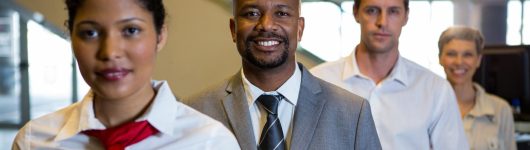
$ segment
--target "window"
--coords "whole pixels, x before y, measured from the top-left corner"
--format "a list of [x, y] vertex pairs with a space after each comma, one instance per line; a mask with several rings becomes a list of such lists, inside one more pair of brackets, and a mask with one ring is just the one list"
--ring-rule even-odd
[[506, 43], [509, 45], [530, 45], [530, 36], [522, 36], [525, 35], [530, 35], [530, 0], [510, 0], [508, 3], [507, 31], [506, 38]]
[[35, 13], [22, 8], [11, 2], [0, 3], [0, 128], [19, 128], [32, 118], [36, 118], [48, 113], [55, 111], [70, 104], [80, 98], [76, 92], [86, 93], [88, 87], [80, 77], [76, 76], [76, 67], [70, 43], [66, 38], [61, 30], [56, 28], [40, 18], [36, 17]]
[[341, 54], [341, 50], [343, 50], [342, 43], [341, 33], [343, 33], [341, 30], [341, 21], [344, 17], [343, 12], [342, 14], [341, 9], [334, 4], [329, 2], [306, 2], [302, 4], [302, 14], [305, 18], [305, 25], [304, 34], [301, 42], [301, 46], [322, 59], [328, 61], [337, 59]]
[[[300, 45], [306, 50], [317, 56], [325, 61], [332, 61], [349, 55], [360, 41], [360, 27], [355, 21], [353, 15], [353, 1], [343, 2], [339, 5], [329, 2], [304, 2], [302, 5], [302, 16], [306, 18], [306, 27]], [[442, 31], [453, 25], [453, 2], [448, 1], [410, 1], [409, 6], [410, 8], [408, 24], [403, 28], [401, 35], [399, 49], [402, 56], [411, 60], [425, 67], [442, 76], [446, 76], [438, 62], [438, 51], [437, 44], [438, 38]]]
[[73, 57], [69, 42], [46, 29], [46, 28], [35, 22], [30, 20], [27, 24], [28, 30], [28, 44], [29, 76], [31, 108], [31, 117], [36, 118], [48, 113], [55, 111], [70, 104], [71, 104], [72, 88], [72, 63]]

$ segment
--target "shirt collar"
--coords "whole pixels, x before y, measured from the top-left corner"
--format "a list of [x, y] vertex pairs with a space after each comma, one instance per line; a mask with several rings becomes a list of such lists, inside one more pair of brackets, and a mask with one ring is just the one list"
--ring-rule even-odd
[[[147, 120], [154, 127], [162, 133], [173, 136], [173, 125], [177, 122], [172, 118], [177, 118], [178, 103], [166, 81], [152, 81], [152, 85], [157, 92], [154, 100], [144, 114], [135, 121]], [[55, 138], [54, 141], [60, 141], [74, 136], [85, 130], [97, 129], [99, 130], [107, 128], [95, 117], [93, 106], [93, 92], [89, 91], [79, 103], [74, 104], [69, 107], [77, 107], [77, 109], [67, 118], [66, 123]]]
[[301, 83], [301, 72], [299, 67], [297, 63], [295, 69], [295, 70], [292, 76], [281, 86], [275, 91], [264, 91], [260, 89], [247, 80], [244, 74], [243, 69], [241, 69], [241, 74], [243, 82], [244, 89], [247, 96], [247, 101], [249, 105], [247, 106], [252, 107], [255, 102], [259, 96], [265, 93], [268, 94], [280, 94], [285, 97], [284, 101], [285, 100], [295, 106], [296, 106], [299, 94]]
[[390, 74], [388, 78], [396, 81], [400, 83], [404, 86], [407, 86], [408, 84], [409, 79], [406, 68], [405, 63], [407, 63], [403, 57], [401, 56], [399, 56], [397, 61]]
[[[405, 59], [400, 54], [396, 63], [392, 69], [390, 74], [389, 75], [385, 80], [393, 80], [398, 82], [402, 84], [403, 86], [407, 86], [409, 81], [406, 68], [405, 63], [407, 63]], [[343, 69], [342, 80], [344, 81], [357, 76], [357, 77], [368, 78], [365, 76], [360, 72], [358, 64], [356, 58], [356, 49], [354, 49], [350, 55], [345, 58], [345, 64]]]
[[355, 76], [363, 76], [360, 71], [357, 63], [356, 56], [355, 58], [356, 49], [354, 49], [350, 55], [345, 58], [345, 64], [343, 70], [342, 76], [342, 80], [347, 80]]
[[475, 105], [469, 113], [469, 115], [471, 115], [475, 117], [485, 116], [490, 118], [491, 120], [494, 115], [494, 109], [495, 109], [492, 103], [490, 103], [486, 100], [487, 98], [487, 94], [483, 88], [479, 85], [475, 83], [474, 82], [474, 87], [476, 91], [475, 100]]
[[158, 130], [163, 133], [168, 135], [173, 136], [174, 132], [174, 125], [177, 124], [176, 119], [179, 115], [178, 112], [180, 108], [178, 104], [178, 101], [172, 92], [167, 82], [168, 81], [152, 81], [152, 85], [157, 92], [153, 102], [142, 116], [135, 121], [149, 120], [147, 121]]

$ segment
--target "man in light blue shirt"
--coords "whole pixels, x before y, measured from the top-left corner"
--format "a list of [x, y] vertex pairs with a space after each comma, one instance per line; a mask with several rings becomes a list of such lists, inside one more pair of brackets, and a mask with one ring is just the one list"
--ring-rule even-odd
[[408, 0], [355, 0], [354, 9], [355, 21], [361, 25], [361, 40], [351, 55], [334, 62], [329, 62], [316, 67], [311, 70], [316, 76], [335, 84], [368, 100], [371, 106], [372, 113], [380, 141], [383, 149], [404, 150], [416, 149], [455, 150], [460, 149], [465, 150], [469, 149], [460, 118], [455, 95], [449, 83], [428, 70], [400, 56], [398, 49], [399, 38], [402, 27], [406, 25], [409, 11]]

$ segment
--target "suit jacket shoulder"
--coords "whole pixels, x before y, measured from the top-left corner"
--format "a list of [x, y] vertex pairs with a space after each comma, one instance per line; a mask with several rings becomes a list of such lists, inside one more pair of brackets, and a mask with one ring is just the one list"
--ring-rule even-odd
[[227, 117], [222, 106], [222, 102], [223, 98], [227, 96], [226, 88], [232, 80], [236, 80], [237, 76], [233, 76], [229, 78], [206, 89], [189, 97], [183, 99], [182, 102], [187, 105], [221, 122], [230, 129], [230, 126], [227, 121]]
[[201, 112], [217, 120], [225, 125], [236, 137], [241, 148], [247, 150], [253, 150], [257, 148], [249, 111], [242, 83], [242, 78], [238, 71], [238, 74], [193, 96], [184, 100], [184, 103]]
[[295, 112], [292, 146], [293, 149], [360, 149], [377, 150], [381, 149], [379, 140], [372, 117], [370, 107], [366, 100], [341, 88], [318, 78], [309, 73], [301, 64], [302, 74], [302, 83], [300, 91], [298, 103]]

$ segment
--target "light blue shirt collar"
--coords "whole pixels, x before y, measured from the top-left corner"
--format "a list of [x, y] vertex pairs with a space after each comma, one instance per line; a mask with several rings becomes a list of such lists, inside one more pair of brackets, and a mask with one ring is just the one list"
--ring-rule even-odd
[[[343, 81], [347, 80], [353, 77], [359, 77], [369, 79], [369, 78], [361, 73], [356, 59], [356, 50], [353, 50], [351, 54], [347, 57], [346, 58], [345, 64], [343, 69], [342, 78]], [[410, 80], [408, 78], [407, 71], [404, 65], [405, 61], [403, 57], [399, 55], [398, 59], [395, 64], [390, 73], [385, 79], [386, 80], [392, 80], [396, 81], [400, 83], [404, 86], [408, 85]]]

